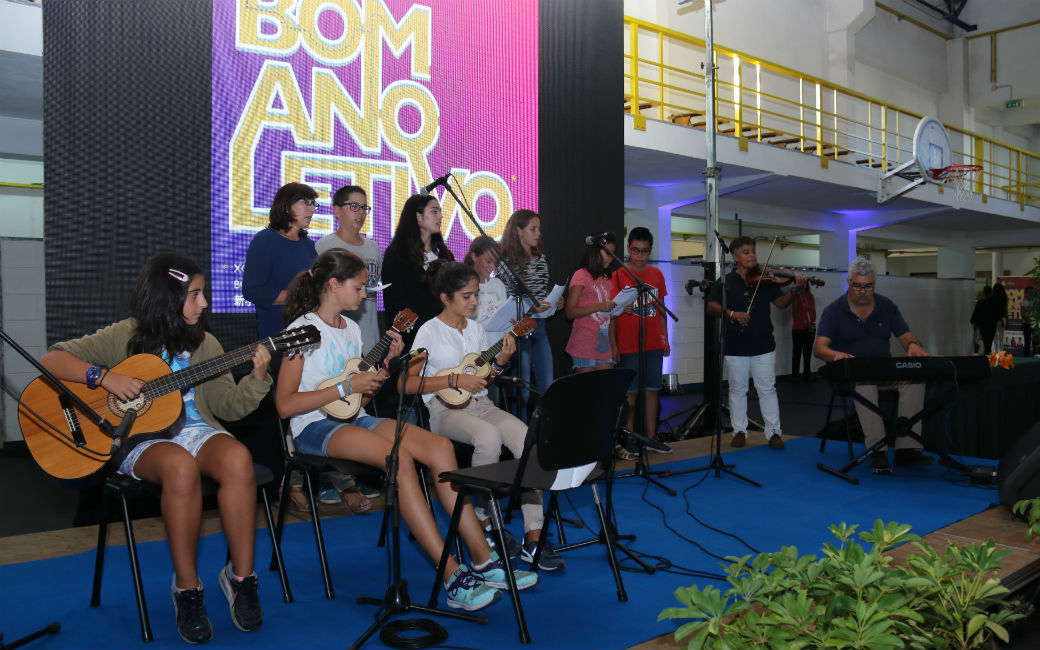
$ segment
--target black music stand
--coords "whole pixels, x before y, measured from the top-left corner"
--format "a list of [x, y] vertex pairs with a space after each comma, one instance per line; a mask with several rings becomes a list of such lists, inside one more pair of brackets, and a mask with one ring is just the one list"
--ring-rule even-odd
[[[350, 650], [357, 650], [377, 631], [382, 628], [392, 616], [413, 611], [474, 622], [485, 625], [489, 622], [487, 617], [420, 605], [412, 602], [407, 590], [407, 581], [401, 577], [400, 554], [400, 508], [397, 502], [397, 472], [399, 465], [399, 448], [405, 421], [403, 417], [405, 372], [402, 372], [394, 443], [387, 458], [385, 509], [390, 512], [391, 530], [390, 540], [391, 550], [391, 571], [390, 582], [382, 598], [359, 596], [357, 602], [363, 604], [372, 604], [381, 606], [372, 625], [350, 646]], [[422, 393], [420, 387], [416, 395]]]
[[[958, 390], [955, 385], [910, 418], [895, 416], [885, 428], [885, 436], [846, 464], [841, 469], [836, 470], [822, 463], [817, 463], [817, 468], [845, 480], [854, 485], [859, 485], [859, 479], [847, 473], [887, 444], [894, 444], [897, 438], [908, 435], [924, 446], [923, 438], [912, 430], [912, 426], [946, 407], [952, 400]], [[848, 380], [832, 380], [835, 389], [841, 394], [851, 397], [879, 416], [884, 420], [885, 415], [879, 406], [855, 391], [855, 382]], [[973, 470], [943, 451], [939, 450], [934, 452], [942, 458], [944, 463], [962, 472], [970, 474]]]

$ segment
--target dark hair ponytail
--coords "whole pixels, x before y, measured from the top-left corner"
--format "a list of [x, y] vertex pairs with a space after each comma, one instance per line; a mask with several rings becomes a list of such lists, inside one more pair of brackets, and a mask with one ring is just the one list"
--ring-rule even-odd
[[479, 281], [479, 277], [474, 268], [464, 263], [445, 260], [436, 260], [431, 262], [428, 271], [431, 278], [431, 288], [435, 296], [439, 299], [442, 294], [446, 294], [450, 299], [458, 291], [466, 286], [470, 280], [475, 279]]
[[365, 263], [357, 256], [343, 249], [332, 249], [318, 256], [309, 270], [298, 273], [289, 285], [283, 315], [283, 323], [287, 325], [306, 313], [313, 311], [320, 305], [321, 296], [329, 279], [334, 278], [341, 282], [354, 277], [366, 269]]

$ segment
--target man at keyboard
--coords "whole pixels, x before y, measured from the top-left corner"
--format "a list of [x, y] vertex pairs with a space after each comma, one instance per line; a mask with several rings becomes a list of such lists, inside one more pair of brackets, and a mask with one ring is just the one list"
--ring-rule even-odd
[[[828, 363], [850, 357], [890, 357], [889, 338], [894, 335], [910, 357], [930, 356], [908, 326], [895, 303], [884, 296], [875, 293], [876, 273], [874, 265], [864, 258], [856, 258], [850, 265], [848, 271], [848, 291], [825, 308], [819, 322], [813, 352], [816, 357]], [[926, 384], [901, 382], [894, 385], [899, 393], [898, 413], [900, 417], [910, 417], [922, 410]], [[910, 436], [902, 436], [897, 439], [894, 460], [896, 466], [929, 465], [935, 460], [924, 454], [919, 443]], [[855, 405], [868, 449], [885, 436], [884, 424], [881, 417], [856, 401]], [[882, 449], [871, 456], [872, 471], [877, 474], [892, 474], [886, 450]], [[855, 391], [874, 404], [878, 404], [878, 383], [857, 383]], [[913, 431], [920, 435], [921, 422], [913, 424]]]

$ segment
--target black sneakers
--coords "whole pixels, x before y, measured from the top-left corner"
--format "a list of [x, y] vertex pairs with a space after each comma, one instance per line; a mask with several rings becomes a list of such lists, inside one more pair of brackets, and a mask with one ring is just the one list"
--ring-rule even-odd
[[[505, 540], [506, 552], [511, 560], [515, 559], [521, 552], [523, 547], [520, 541], [507, 530], [503, 528], [502, 532]], [[495, 551], [499, 551], [495, 539], [495, 535], [490, 525], [484, 527], [484, 536], [490, 548]]]
[[172, 596], [175, 607], [177, 633], [188, 643], [193, 644], [204, 643], [210, 641], [213, 635], [213, 629], [206, 612], [201, 583], [198, 588], [178, 590], [175, 583], [172, 588]]
[[665, 454], [669, 454], [673, 452], [673, 449], [665, 442], [656, 436], [650, 436], [645, 444], [647, 450], [653, 452]]
[[263, 620], [263, 615], [258, 596], [258, 580], [255, 572], [240, 581], [236, 579], [231, 570], [229, 562], [220, 573], [218, 580], [222, 591], [229, 605], [232, 621], [240, 631], [252, 631], [261, 627]]
[[885, 475], [892, 474], [892, 468], [889, 462], [886, 452], [882, 451], [877, 451], [870, 455], [871, 463], [871, 469], [874, 474]]
[[[545, 571], [552, 571], [566, 568], [566, 564], [563, 558], [558, 555], [550, 542], [546, 540], [543, 545], [538, 564], [538, 568]], [[521, 555], [521, 559], [529, 564], [533, 564], [534, 556], [538, 542], [536, 541], [524, 542]]]

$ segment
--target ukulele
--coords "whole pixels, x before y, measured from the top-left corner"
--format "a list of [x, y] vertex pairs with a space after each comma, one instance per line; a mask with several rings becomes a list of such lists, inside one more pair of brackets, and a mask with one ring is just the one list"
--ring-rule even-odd
[[182, 390], [250, 361], [257, 346], [261, 345], [273, 352], [294, 352], [320, 342], [320, 333], [314, 325], [289, 330], [174, 372], [161, 357], [150, 354], [133, 355], [116, 365], [110, 371], [144, 380], [145, 384], [135, 398], [125, 401], [102, 389], [90, 389], [81, 382], [60, 382], [116, 428], [130, 409], [135, 409], [137, 415], [118, 453], [112, 453], [112, 436], [83, 411], [61, 390], [43, 375], [30, 383], [22, 393], [18, 416], [25, 442], [33, 457], [43, 470], [67, 487], [78, 488], [100, 482], [106, 474], [117, 469], [128, 451], [138, 443], [151, 439], [171, 437], [181, 430], [184, 420]]
[[[473, 375], [482, 378], [486, 378], [490, 375], [491, 367], [491, 361], [501, 352], [503, 341], [500, 340], [482, 353], [467, 353], [457, 366], [443, 369], [437, 372], [435, 376], [446, 376], [452, 373]], [[436, 393], [437, 397], [449, 407], [458, 408], [464, 407], [471, 398], [472, 393], [460, 387], [439, 389]], [[535, 321], [530, 317], [525, 317], [516, 323], [508, 334], [518, 340], [529, 335], [535, 327]]]
[[[385, 332], [375, 346], [362, 358], [356, 357], [348, 360], [342, 372], [320, 382], [314, 390], [319, 390], [333, 386], [359, 373], [376, 371], [387, 355], [393, 338]], [[350, 393], [320, 408], [329, 416], [341, 420], [350, 420], [357, 414], [361, 407], [364, 395], [360, 393]], [[404, 308], [395, 318], [391, 329], [400, 334], [410, 331], [417, 321], [417, 314], [410, 309]]]

